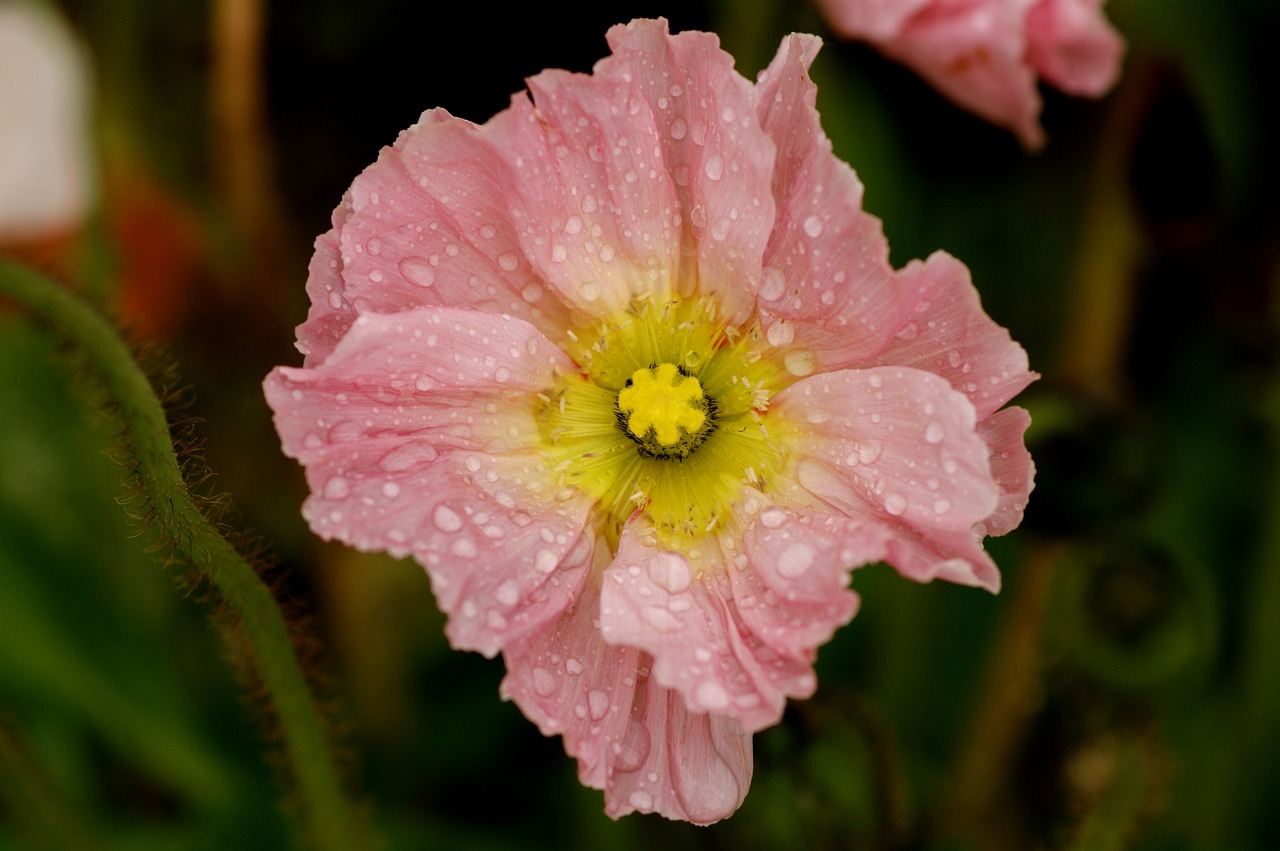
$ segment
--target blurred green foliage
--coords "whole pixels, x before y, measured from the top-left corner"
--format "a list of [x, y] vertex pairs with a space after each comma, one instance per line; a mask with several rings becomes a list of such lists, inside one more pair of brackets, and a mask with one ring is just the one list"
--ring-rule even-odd
[[[1271, 0], [1111, 0], [1106, 11], [1131, 44], [1121, 85], [1100, 103], [1045, 92], [1048, 148], [1028, 156], [1009, 135], [957, 110], [910, 73], [860, 45], [828, 41], [814, 68], [825, 129], [866, 185], [866, 207], [883, 219], [897, 264], [944, 248], [969, 264], [987, 310], [1025, 345], [1043, 379], [1025, 394], [1039, 478], [1023, 528], [989, 544], [1007, 579], [1000, 597], [945, 585], [915, 586], [876, 566], [855, 575], [865, 608], [819, 655], [819, 693], [756, 738], [757, 777], [741, 812], [705, 829], [648, 817], [604, 818], [599, 794], [578, 785], [573, 762], [496, 694], [502, 664], [451, 650], [419, 567], [318, 542], [297, 515], [305, 491], [300, 470], [281, 455], [258, 384], [273, 364], [295, 362], [291, 330], [303, 317], [309, 244], [356, 173], [428, 106], [482, 122], [541, 67], [587, 70], [603, 53], [606, 26], [639, 15], [668, 14], [675, 28], [714, 28], [751, 76], [787, 31], [824, 31], [813, 8], [732, 0], [703, 4], [617, 3], [550, 12], [546, 7], [281, 0], [265, 8], [263, 136], [271, 155], [271, 239], [250, 231], [225, 182], [227, 167], [209, 94], [222, 60], [209, 24], [220, 5], [69, 0], [61, 5], [95, 61], [104, 192], [70, 277], [105, 300], [130, 291], [131, 251], [147, 262], [164, 228], [123, 243], [116, 223], [135, 215], [139, 175], [199, 228], [192, 257], [126, 315], [145, 330], [148, 304], [174, 317], [157, 335], [191, 385], [207, 460], [238, 507], [232, 521], [271, 542], [281, 597], [311, 615], [355, 788], [387, 848], [654, 848], [1184, 849], [1280, 847], [1280, 494], [1280, 374], [1276, 357], [1280, 244], [1277, 115], [1280, 61], [1269, 43], [1280, 22]], [[119, 438], [74, 357], [16, 309], [0, 306], [0, 848], [284, 848], [293, 840], [264, 737], [199, 596], [185, 594], [120, 508]]]

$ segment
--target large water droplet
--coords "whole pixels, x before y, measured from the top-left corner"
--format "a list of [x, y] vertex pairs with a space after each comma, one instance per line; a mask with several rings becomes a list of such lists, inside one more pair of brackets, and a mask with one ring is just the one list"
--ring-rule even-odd
[[335, 500], [340, 500], [345, 498], [350, 495], [350, 486], [348, 481], [342, 476], [333, 476], [325, 483], [323, 494], [326, 499]]
[[725, 709], [730, 704], [730, 696], [723, 686], [712, 680], [705, 680], [695, 687], [694, 698], [696, 702], [709, 711], [717, 711]]
[[777, 569], [779, 574], [787, 578], [794, 579], [804, 574], [812, 566], [815, 554], [813, 550], [809, 545], [802, 543], [794, 543], [781, 552], [778, 558]]
[[533, 686], [536, 693], [543, 697], [550, 697], [556, 690], [557, 682], [556, 678], [552, 673], [541, 667], [535, 667], [532, 672]]
[[884, 502], [885, 510], [890, 514], [895, 516], [900, 515], [904, 512], [907, 506], [906, 500], [900, 495], [896, 493], [891, 493], [886, 496]]
[[707, 177], [713, 181], [717, 181], [723, 176], [724, 162], [720, 155], [713, 154], [706, 159], [704, 166], [704, 171]]
[[455, 532], [462, 528], [463, 522], [460, 516], [445, 504], [438, 504], [433, 513], [433, 522], [440, 531], [448, 533]]
[[515, 253], [509, 252], [504, 252], [498, 256], [497, 261], [501, 269], [508, 271], [514, 271], [518, 265], [518, 259]]
[[411, 284], [422, 287], [431, 287], [434, 282], [434, 270], [426, 259], [414, 257], [407, 257], [399, 263], [399, 269], [402, 276]]
[[648, 565], [649, 576], [655, 584], [672, 594], [677, 594], [684, 591], [689, 587], [691, 580], [691, 574], [689, 566], [684, 559], [672, 553], [659, 553], [650, 559]]
[[650, 749], [650, 737], [647, 728], [635, 719], [631, 719], [628, 724], [624, 739], [620, 742], [614, 766], [616, 772], [621, 773], [633, 772], [641, 768], [646, 762]]
[[772, 302], [782, 297], [786, 288], [786, 278], [782, 271], [774, 267], [768, 267], [763, 270], [759, 295], [762, 300]]
[[812, 351], [805, 349], [791, 350], [784, 356], [784, 364], [789, 373], [798, 377], [803, 377], [813, 373], [817, 365], [816, 355]]
[[438, 457], [438, 452], [433, 445], [422, 442], [415, 442], [394, 448], [381, 457], [378, 463], [383, 470], [390, 472], [400, 472], [430, 463]]
[[594, 720], [599, 720], [604, 717], [609, 707], [610, 701], [607, 693], [600, 690], [591, 690], [588, 695], [588, 704], [590, 717]]
[[778, 347], [788, 346], [793, 340], [795, 335], [795, 331], [793, 323], [786, 319], [779, 319], [772, 323], [766, 333], [766, 337], [771, 346]]

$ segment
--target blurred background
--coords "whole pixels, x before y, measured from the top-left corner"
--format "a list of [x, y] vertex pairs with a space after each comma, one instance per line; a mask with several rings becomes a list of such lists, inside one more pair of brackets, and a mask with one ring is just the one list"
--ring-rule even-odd
[[[348, 779], [384, 848], [423, 848], [1240, 849], [1280, 847], [1280, 370], [1280, 181], [1277, 174], [1280, 10], [1271, 0], [1110, 0], [1105, 12], [1130, 43], [1120, 84], [1101, 102], [1044, 92], [1047, 147], [1029, 155], [1011, 135], [955, 108], [908, 70], [830, 34], [813, 6], [778, 2], [601, 3], [566, 7], [368, 0], [69, 0], [55, 4], [0, 1], [0, 20], [20, 6], [50, 15], [70, 90], [82, 74], [83, 125], [51, 170], [66, 178], [65, 203], [37, 227], [0, 229], [0, 255], [46, 271], [117, 318], [145, 350], [214, 475], [205, 491], [230, 495], [226, 527], [265, 542], [275, 588], [314, 636], [313, 668], [333, 713]], [[904, 581], [882, 565], [855, 574], [864, 609], [818, 656], [819, 692], [757, 738], [755, 783], [738, 815], [709, 829], [638, 816], [607, 820], [600, 793], [578, 785], [575, 762], [497, 695], [502, 662], [450, 650], [424, 574], [416, 564], [320, 543], [302, 523], [303, 472], [281, 454], [259, 383], [274, 364], [298, 364], [293, 328], [306, 316], [304, 285], [311, 244], [355, 175], [429, 106], [482, 123], [543, 67], [589, 71], [612, 23], [664, 14], [675, 29], [714, 29], [751, 78], [791, 30], [823, 33], [827, 42], [813, 69], [825, 129], [866, 185], [866, 208], [883, 219], [896, 265], [944, 248], [969, 264], [987, 311], [1023, 344], [1042, 379], [1024, 394], [1038, 481], [1022, 528], [988, 544], [1006, 576], [1002, 594]], [[273, 734], [237, 680], [238, 650], [219, 639], [216, 602], [162, 563], [122, 509], [118, 432], [65, 346], [11, 303], [0, 309], [0, 848], [276, 849], [296, 842], [272, 756]], [[60, 836], [33, 822], [21, 787], [34, 781], [60, 814]], [[18, 126], [0, 114], [0, 158]]]

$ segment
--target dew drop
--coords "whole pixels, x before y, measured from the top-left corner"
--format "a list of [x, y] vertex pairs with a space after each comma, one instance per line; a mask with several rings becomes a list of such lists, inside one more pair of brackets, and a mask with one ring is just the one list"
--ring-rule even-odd
[[550, 573], [555, 570], [559, 562], [556, 552], [550, 549], [541, 549], [535, 557], [535, 568], [542, 573]]
[[778, 300], [784, 294], [786, 287], [786, 279], [782, 271], [774, 267], [768, 267], [763, 270], [762, 281], [759, 294], [761, 299], [770, 302]]
[[599, 720], [604, 717], [609, 707], [610, 702], [608, 694], [600, 690], [591, 690], [588, 695], [588, 704], [590, 717], [594, 720]]
[[927, 443], [936, 445], [942, 441], [945, 436], [945, 432], [942, 426], [936, 422], [930, 422], [925, 430], [924, 436]]
[[802, 543], [794, 543], [781, 552], [778, 558], [777, 569], [779, 574], [785, 578], [794, 579], [804, 574], [812, 566], [815, 554], [813, 550], [809, 545]]
[[504, 606], [511, 606], [516, 604], [520, 598], [519, 586], [514, 581], [508, 580], [499, 585], [494, 593], [496, 600]]
[[535, 667], [532, 672], [533, 686], [536, 693], [543, 697], [550, 697], [556, 690], [556, 680], [555, 676], [544, 668], [539, 667]]
[[381, 270], [376, 268], [368, 270], [367, 276], [370, 282], [375, 283], [380, 283], [383, 279], [383, 274]]
[[934, 504], [934, 510], [937, 515], [945, 515], [952, 509], [952, 505], [951, 501], [945, 498], [938, 498]]
[[712, 154], [704, 163], [704, 172], [709, 179], [713, 181], [717, 181], [723, 176], [724, 162], [720, 155], [716, 154]]
[[415, 257], [408, 257], [401, 261], [398, 267], [402, 276], [411, 284], [422, 287], [431, 287], [434, 282], [434, 271], [430, 264], [427, 260]]
[[518, 265], [518, 257], [512, 252], [504, 252], [498, 256], [497, 261], [501, 269], [508, 271], [514, 271]]
[[760, 513], [759, 517], [761, 524], [767, 528], [774, 529], [779, 528], [786, 522], [787, 516], [786, 511], [780, 507], [776, 506], [770, 506]]
[[672, 594], [678, 594], [684, 591], [689, 587], [691, 580], [691, 573], [687, 562], [682, 558], [672, 553], [659, 553], [650, 559], [648, 565], [649, 576], [655, 584]]
[[884, 504], [885, 510], [890, 514], [895, 516], [900, 515], [905, 511], [907, 504], [905, 499], [900, 494], [892, 493], [885, 497]]
[[687, 134], [688, 130], [686, 122], [682, 118], [677, 118], [672, 123], [670, 129], [670, 134], [673, 140], [682, 140]]
[[388, 472], [400, 472], [430, 463], [438, 457], [438, 452], [433, 445], [421, 442], [416, 442], [394, 448], [381, 457], [378, 463], [381, 468]]
[[584, 300], [590, 302], [598, 300], [602, 293], [600, 285], [592, 280], [579, 285], [579, 292]]
[[394, 482], [387, 481], [382, 485], [382, 494], [388, 499], [396, 497], [400, 492], [400, 486]]
[[650, 737], [647, 728], [636, 720], [630, 719], [624, 739], [620, 744], [614, 767], [616, 771], [622, 773], [633, 772], [641, 768], [645, 763], [650, 751]]
[[723, 686], [713, 680], [705, 680], [696, 687], [694, 695], [695, 701], [707, 710], [718, 711], [727, 708], [730, 702], [730, 696]]
[[651, 627], [662, 632], [673, 632], [681, 629], [683, 624], [680, 619], [665, 608], [657, 606], [650, 606], [642, 610], [642, 617]]
[[650, 794], [642, 790], [637, 790], [632, 792], [628, 799], [628, 803], [638, 811], [643, 812], [648, 812], [652, 810], [653, 806], [653, 800]]
[[433, 522], [440, 531], [448, 533], [455, 532], [462, 528], [463, 524], [462, 520], [458, 514], [446, 505], [440, 504], [435, 509], [433, 513]]
[[784, 364], [789, 373], [798, 377], [803, 377], [813, 373], [817, 365], [816, 355], [812, 351], [805, 349], [791, 350], [784, 356]]
[[340, 500], [345, 498], [350, 495], [350, 486], [347, 480], [341, 476], [334, 476], [325, 483], [323, 494], [326, 499], [335, 500]]
[[806, 234], [812, 238], [817, 238], [822, 234], [824, 225], [821, 218], [816, 215], [811, 215], [806, 217], [803, 223], [803, 227]]
[[792, 322], [786, 319], [778, 319], [769, 328], [766, 334], [766, 337], [771, 346], [780, 348], [788, 345], [794, 340], [795, 332], [794, 326]]

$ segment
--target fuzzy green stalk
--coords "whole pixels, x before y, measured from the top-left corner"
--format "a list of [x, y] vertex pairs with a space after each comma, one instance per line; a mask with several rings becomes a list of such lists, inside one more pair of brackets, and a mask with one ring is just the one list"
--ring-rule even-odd
[[160, 533], [171, 547], [212, 584], [236, 615], [251, 647], [253, 662], [278, 723], [312, 844], [327, 851], [345, 851], [362, 846], [353, 807], [342, 788], [325, 721], [316, 704], [278, 604], [258, 574], [197, 508], [184, 481], [162, 404], [116, 329], [95, 311], [54, 281], [26, 268], [0, 260], [0, 296], [10, 296], [46, 320], [72, 341], [102, 382], [123, 424], [135, 474]]

